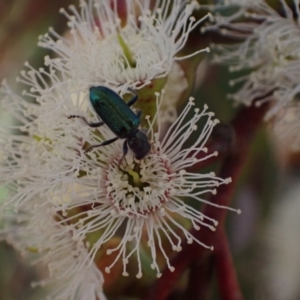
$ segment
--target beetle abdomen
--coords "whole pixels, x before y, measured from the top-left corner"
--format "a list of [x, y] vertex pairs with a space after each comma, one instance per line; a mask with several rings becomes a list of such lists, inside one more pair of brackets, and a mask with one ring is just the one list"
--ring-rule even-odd
[[125, 138], [140, 125], [140, 119], [136, 115], [127, 105], [119, 95], [113, 91], [107, 88], [102, 86], [96, 87], [90, 87], [90, 100], [92, 105], [96, 112], [102, 120], [111, 130], [117, 136], [121, 138]]

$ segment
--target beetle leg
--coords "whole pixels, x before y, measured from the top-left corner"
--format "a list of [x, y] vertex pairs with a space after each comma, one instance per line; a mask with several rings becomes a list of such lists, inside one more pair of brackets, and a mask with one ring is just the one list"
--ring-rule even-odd
[[107, 140], [105, 141], [100, 144], [93, 145], [87, 149], [86, 148], [85, 153], [90, 152], [92, 149], [97, 148], [99, 147], [108, 145], [114, 142], [119, 138], [117, 137], [114, 138], [109, 140]]
[[137, 111], [136, 115], [139, 119], [141, 117], [142, 113], [142, 111]]
[[125, 140], [123, 144], [123, 155], [119, 162], [118, 166], [120, 166], [123, 160], [128, 152], [128, 147], [127, 140]]
[[134, 90], [130, 88], [128, 88], [129, 91], [133, 94], [134, 94], [133, 98], [127, 103], [128, 107], [130, 107], [138, 100], [138, 96], [135, 90]]
[[99, 127], [105, 124], [103, 123], [105, 122], [89, 123], [84, 117], [76, 115], [75, 115], [72, 115], [68, 116], [68, 119], [75, 118], [81, 118], [84, 122], [84, 123], [90, 127], [97, 128], [95, 127]]

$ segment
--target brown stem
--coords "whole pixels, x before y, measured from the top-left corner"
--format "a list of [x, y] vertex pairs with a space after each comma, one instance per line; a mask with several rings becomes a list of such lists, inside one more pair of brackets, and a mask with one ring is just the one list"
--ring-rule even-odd
[[227, 239], [226, 234], [223, 228], [220, 228], [217, 233], [216, 242], [216, 248], [214, 258], [215, 256], [216, 271], [216, 275], [219, 288], [220, 295], [220, 299], [225, 300], [242, 300], [243, 298], [242, 294], [240, 290], [230, 250]]
[[210, 291], [212, 280], [214, 273], [213, 263], [214, 258], [210, 253], [206, 253], [209, 255], [204, 255], [201, 259], [196, 261], [191, 264], [190, 269], [188, 285], [185, 294], [183, 298], [184, 299], [202, 300], [211, 299]]
[[[241, 172], [245, 163], [253, 137], [255, 133], [261, 124], [262, 120], [267, 108], [267, 103], [258, 108], [253, 106], [241, 109], [231, 124], [234, 129], [236, 140], [236, 145], [235, 149], [224, 161], [218, 176], [224, 178], [231, 177], [232, 183], [227, 185], [223, 185], [219, 187], [217, 195], [211, 195], [210, 202], [223, 206], [229, 206]], [[174, 285], [180, 276], [189, 264], [197, 258], [201, 258], [208, 250], [200, 246], [196, 243], [189, 245], [185, 243], [181, 252], [173, 259], [172, 264], [175, 268], [175, 271], [171, 273], [168, 269], [164, 270], [161, 278], [155, 282], [154, 286], [150, 289], [149, 293], [144, 299], [149, 300], [154, 299], [159, 300], [163, 300], [167, 298]], [[220, 226], [222, 227], [226, 216], [227, 210], [221, 209], [208, 205], [204, 205], [203, 210], [204, 214], [218, 221]], [[207, 245], [215, 245], [216, 234], [212, 233], [209, 229], [203, 227], [198, 231], [192, 230], [192, 234], [200, 241]]]

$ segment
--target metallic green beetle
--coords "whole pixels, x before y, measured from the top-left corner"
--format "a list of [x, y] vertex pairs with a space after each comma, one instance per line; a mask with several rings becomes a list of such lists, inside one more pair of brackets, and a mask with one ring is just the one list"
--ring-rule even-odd
[[69, 118], [80, 118], [89, 126], [95, 128], [106, 124], [116, 136], [115, 138], [105, 141], [100, 144], [93, 145], [85, 151], [87, 152], [98, 147], [108, 145], [114, 142], [118, 139], [125, 139], [123, 146], [123, 159], [128, 151], [128, 145], [135, 155], [135, 158], [139, 160], [145, 157], [149, 153], [151, 146], [145, 133], [139, 130], [138, 128], [140, 124], [141, 110], [136, 114], [129, 108], [137, 101], [138, 97], [135, 91], [131, 89], [130, 90], [134, 95], [132, 99], [126, 104], [119, 95], [109, 88], [102, 86], [90, 87], [90, 101], [95, 111], [103, 121], [95, 123], [88, 123], [84, 117], [73, 115], [69, 116]]

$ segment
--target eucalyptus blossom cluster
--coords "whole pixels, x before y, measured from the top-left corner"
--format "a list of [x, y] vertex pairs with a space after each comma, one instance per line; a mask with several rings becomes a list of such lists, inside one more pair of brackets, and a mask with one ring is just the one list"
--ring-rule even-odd
[[[48, 286], [48, 299], [105, 299], [102, 288], [105, 279], [114, 270], [127, 277], [133, 269], [137, 278], [142, 278], [144, 266], [149, 264], [159, 278], [163, 267], [174, 270], [169, 258], [176, 252], [180, 252], [184, 241], [197, 243], [209, 249], [214, 247], [203, 243], [191, 233], [191, 228], [198, 230], [203, 226], [213, 231], [219, 222], [203, 214], [199, 208], [204, 203], [212, 205], [217, 209], [226, 208], [207, 201], [205, 194], [216, 194], [218, 186], [230, 183], [231, 178], [220, 178], [213, 172], [195, 173], [189, 170], [204, 160], [216, 156], [217, 152], [207, 153], [206, 144], [214, 127], [218, 122], [207, 106], [196, 108], [193, 97], [189, 98], [181, 112], [177, 115], [176, 103], [188, 86], [187, 76], [179, 61], [209, 51], [206, 47], [186, 55], [180, 55], [190, 34], [205, 18], [197, 20], [191, 14], [200, 7], [196, 1], [153, 1], [130, 1], [91, 0], [80, 2], [80, 10], [72, 6], [68, 10], [60, 9], [68, 20], [69, 31], [62, 36], [51, 29], [39, 39], [39, 46], [53, 50], [54, 57], [46, 56], [44, 67], [35, 70], [28, 62], [16, 81], [27, 86], [22, 95], [16, 94], [4, 80], [1, 88], [3, 107], [16, 119], [16, 125], [1, 128], [0, 134], [1, 184], [5, 187], [6, 197], [1, 206], [1, 214], [4, 226], [0, 233], [1, 238], [6, 240], [33, 264], [44, 264], [47, 268], [47, 275], [33, 285]], [[90, 87], [104, 86], [113, 91], [126, 101], [134, 89], [140, 99], [137, 103], [140, 114], [135, 107], [131, 108], [138, 118], [151, 148], [145, 156], [137, 160], [131, 151], [124, 153], [124, 140], [118, 139], [113, 143], [87, 151], [93, 146], [116, 138], [108, 124], [95, 128], [90, 128], [89, 123], [99, 122], [99, 115], [90, 101]], [[186, 145], [192, 134], [196, 136], [191, 145]]]

